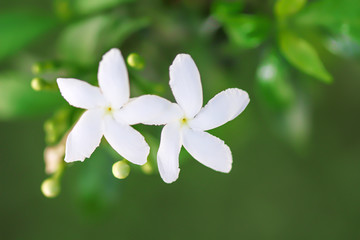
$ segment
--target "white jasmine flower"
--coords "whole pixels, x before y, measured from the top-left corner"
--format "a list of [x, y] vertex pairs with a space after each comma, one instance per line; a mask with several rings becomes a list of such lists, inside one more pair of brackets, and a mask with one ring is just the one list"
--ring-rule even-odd
[[69, 134], [66, 143], [65, 162], [82, 161], [91, 155], [99, 145], [103, 135], [110, 145], [122, 156], [130, 162], [141, 165], [146, 162], [149, 151], [149, 147], [144, 138], [139, 132], [128, 125], [136, 124], [143, 122], [150, 121], [161, 124], [167, 120], [165, 112], [171, 113], [171, 111], [167, 111], [167, 107], [171, 106], [170, 102], [157, 96], [147, 95], [133, 99], [129, 99], [130, 92], [129, 87], [128, 73], [122, 55], [118, 49], [112, 49], [104, 55], [102, 60], [99, 65], [98, 75], [99, 87], [92, 86], [86, 82], [80, 80], [59, 78], [57, 82], [62, 95], [72, 106], [84, 109], [86, 110]]
[[158, 166], [161, 177], [167, 183], [173, 182], [178, 178], [179, 172], [179, 154], [182, 146], [198, 161], [204, 165], [217, 171], [227, 173], [231, 170], [232, 164], [232, 155], [229, 147], [222, 140], [204, 131], [216, 128], [237, 117], [245, 108], [249, 102], [249, 96], [245, 91], [234, 88], [223, 91], [218, 94], [210, 100], [206, 106], [202, 108], [203, 103], [202, 88], [199, 72], [194, 62], [190, 56], [186, 54], [178, 54], [170, 68], [170, 86], [177, 103], [176, 112], [173, 107], [171, 119], [164, 127], [161, 134], [161, 141], [157, 156]]

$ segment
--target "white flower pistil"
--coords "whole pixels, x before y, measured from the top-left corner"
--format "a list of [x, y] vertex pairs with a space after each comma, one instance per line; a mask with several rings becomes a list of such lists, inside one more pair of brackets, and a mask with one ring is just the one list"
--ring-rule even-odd
[[188, 126], [189, 119], [187, 117], [183, 117], [179, 119], [180, 124], [183, 128], [183, 126]]

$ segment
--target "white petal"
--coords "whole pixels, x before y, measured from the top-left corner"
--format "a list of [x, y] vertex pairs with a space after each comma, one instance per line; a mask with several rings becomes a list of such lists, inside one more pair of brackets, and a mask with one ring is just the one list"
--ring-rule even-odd
[[165, 125], [162, 131], [161, 135], [161, 139], [159, 149], [157, 155], [157, 161], [160, 175], [165, 183], [171, 183], [178, 179], [180, 169], [179, 168], [179, 155], [182, 144], [179, 125], [176, 123], [171, 123], [166, 125]]
[[127, 160], [135, 164], [141, 165], [146, 163], [147, 159], [150, 149], [143, 136], [137, 131], [128, 125], [118, 122], [110, 116], [105, 117], [104, 131], [104, 135], [109, 144], [123, 157]]
[[211, 99], [208, 103], [198, 114], [193, 120], [189, 121], [190, 128], [206, 131], [215, 128], [224, 124], [229, 121], [233, 120], [235, 118], [245, 109], [248, 104], [250, 100], [248, 94], [244, 91], [239, 89], [233, 88], [221, 92]]
[[141, 123], [151, 125], [162, 125], [170, 122], [180, 118], [183, 114], [181, 109], [178, 105], [167, 100], [163, 98], [153, 95], [146, 95], [131, 99], [119, 112], [121, 119], [130, 125], [138, 124]]
[[102, 136], [103, 131], [102, 118], [102, 110], [88, 110], [81, 116], [79, 120], [69, 134], [66, 142], [65, 159], [66, 162], [80, 161], [84, 161], [85, 158], [89, 158], [95, 149], [99, 146]]
[[117, 49], [110, 49], [103, 57], [99, 65], [98, 76], [99, 85], [105, 97], [111, 104], [113, 108], [119, 108], [128, 101], [130, 92], [129, 87], [129, 83], [128, 74], [125, 63], [120, 51]]
[[62, 95], [69, 104], [73, 106], [78, 108], [89, 109], [105, 105], [105, 100], [99, 88], [91, 85], [87, 82], [75, 79], [69, 78], [58, 78], [57, 80], [58, 86]]
[[186, 150], [198, 161], [204, 165], [217, 171], [228, 173], [231, 169], [232, 165], [232, 157], [230, 149], [222, 140], [206, 132], [198, 131], [188, 128], [184, 129], [183, 136], [183, 144]]
[[186, 54], [178, 54], [170, 67], [170, 86], [172, 90], [174, 96], [178, 104], [182, 107], [185, 112], [187, 118], [192, 118], [198, 113], [202, 106], [203, 101], [202, 90], [200, 75], [196, 66], [193, 60], [190, 55]]

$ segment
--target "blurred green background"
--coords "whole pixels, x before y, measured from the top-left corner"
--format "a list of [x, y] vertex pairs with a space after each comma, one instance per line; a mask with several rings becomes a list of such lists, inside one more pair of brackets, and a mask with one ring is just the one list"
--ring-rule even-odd
[[[360, 162], [359, 113], [360, 93], [360, 3], [356, 0], [205, 1], [135, 0], [1, 0], [0, 8], [0, 239], [253, 239], [327, 239], [360, 239], [360, 233]], [[46, 177], [43, 153], [45, 147], [55, 145], [76, 120], [80, 112], [70, 107], [60, 96], [54, 84], [56, 77], [74, 77], [96, 84], [97, 65], [103, 54], [112, 47], [119, 47], [125, 57], [135, 52], [145, 60], [145, 67], [128, 65], [133, 96], [154, 93], [174, 100], [168, 85], [168, 68], [176, 55], [182, 52], [191, 54], [201, 73], [205, 103], [217, 93], [227, 88], [238, 87], [249, 92], [251, 103], [238, 118], [211, 132], [226, 142], [232, 150], [234, 162], [230, 174], [218, 173], [201, 165], [182, 150], [179, 179], [170, 185], [164, 183], [157, 172], [155, 158], [161, 127], [136, 126], [143, 132], [153, 151], [149, 160], [154, 169], [153, 174], [145, 174], [139, 167], [132, 165], [129, 177], [123, 180], [113, 178], [111, 165], [122, 158], [109, 151], [105, 142], [86, 162], [69, 165], [61, 178], [61, 193], [56, 198], [48, 199], [41, 194], [40, 185]]]

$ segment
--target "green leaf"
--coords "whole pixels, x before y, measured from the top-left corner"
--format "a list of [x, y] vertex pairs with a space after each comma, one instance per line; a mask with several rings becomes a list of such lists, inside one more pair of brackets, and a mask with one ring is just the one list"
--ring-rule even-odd
[[311, 25], [319, 25], [326, 28], [330, 31], [335, 34], [343, 35], [347, 36], [360, 43], [360, 5], [358, 0], [344, 0], [340, 1], [336, 0], [322, 0], [313, 2], [306, 7], [299, 15], [297, 20], [299, 23]]
[[48, 92], [44, 91], [40, 92], [37, 92], [32, 89], [30, 85], [30, 77], [26, 75], [16, 72], [8, 72], [4, 73], [0, 73], [0, 120], [6, 120], [24, 117], [33, 116], [46, 113], [52, 111], [54, 107], [62, 103], [63, 101], [59, 93], [60, 92]]
[[58, 47], [58, 51], [61, 59], [67, 62], [83, 66], [91, 65], [98, 61], [99, 55], [99, 43], [101, 38], [104, 31], [112, 22], [112, 18], [108, 16], [99, 16], [81, 21], [69, 26], [69, 27], [64, 30], [60, 37]]
[[278, 18], [281, 19], [285, 18], [291, 15], [293, 15], [300, 11], [305, 5], [307, 1], [308, 0], [277, 0], [274, 7], [275, 13]]
[[76, 13], [81, 14], [89, 14], [98, 12], [107, 9], [111, 8], [122, 3], [125, 3], [135, 1], [133, 0], [74, 0], [76, 1], [72, 1], [73, 6]]
[[5, 58], [14, 54], [54, 27], [56, 24], [56, 20], [49, 16], [47, 16], [42, 13], [37, 13], [33, 11], [8, 11], [0, 13], [0, 27], [1, 31], [0, 36], [0, 60]]
[[108, 37], [102, 39], [105, 41], [102, 41], [104, 47], [103, 50], [104, 51], [113, 47], [121, 44], [128, 38], [133, 34], [142, 29], [146, 27], [150, 24], [150, 22], [147, 18], [143, 17], [145, 18], [131, 19], [116, 19], [110, 27], [109, 31], [106, 36]]
[[244, 48], [252, 48], [257, 46], [265, 40], [268, 35], [270, 27], [270, 23], [269, 19], [262, 17], [258, 16], [244, 15], [239, 15], [239, 16], [228, 18], [224, 23], [225, 30], [227, 34], [230, 39], [234, 44]]
[[217, 20], [222, 21], [226, 20], [228, 18], [240, 13], [243, 8], [243, 4], [244, 5], [242, 1], [232, 1], [220, 0], [216, 0], [218, 1], [214, 1], [211, 7], [212, 14]]
[[323, 65], [315, 49], [306, 41], [289, 32], [284, 31], [279, 34], [279, 42], [280, 48], [282, 53], [289, 62], [294, 66], [300, 70], [324, 82], [328, 83], [332, 83], [332, 77], [327, 71]]
[[73, 15], [84, 15], [96, 13], [104, 10], [112, 8], [116, 6], [125, 3], [132, 2], [135, 0], [59, 0], [55, 1], [55, 8], [59, 16], [66, 19], [67, 18], [71, 17]]
[[278, 109], [283, 109], [288, 107], [292, 105], [295, 98], [295, 94], [294, 90], [289, 82], [287, 77], [286, 68], [278, 54], [273, 50], [266, 53], [259, 66], [257, 70], [257, 82], [259, 86], [260, 92], [266, 103], [268, 105], [273, 108]]
[[60, 37], [58, 45], [58, 51], [61, 58], [64, 61], [85, 67], [96, 64], [102, 55], [111, 48], [119, 45], [133, 33], [144, 27], [149, 23], [145, 18], [131, 20], [127, 19], [119, 19], [118, 17], [111, 15], [100, 15], [74, 24], [65, 29], [65, 30]]
[[300, 21], [307, 23], [319, 24], [328, 25], [337, 25], [348, 22], [355, 23], [359, 24], [360, 22], [359, 16], [360, 12], [360, 5], [358, 4], [358, 0], [344, 0], [340, 1], [336, 0], [322, 0], [318, 1], [310, 2], [304, 10], [299, 15]]

